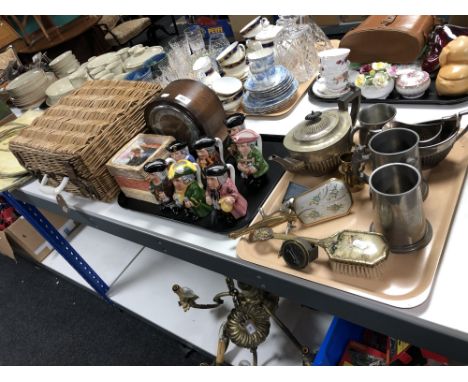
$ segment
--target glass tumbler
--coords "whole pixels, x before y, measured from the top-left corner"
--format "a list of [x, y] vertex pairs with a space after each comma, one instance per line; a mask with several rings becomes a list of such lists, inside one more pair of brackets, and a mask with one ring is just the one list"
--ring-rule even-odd
[[216, 60], [216, 57], [226, 48], [230, 45], [230, 44], [224, 33], [214, 33], [209, 35], [209, 45], [208, 49], [209, 51], [209, 55], [212, 59]]
[[181, 55], [185, 55], [190, 56], [190, 48], [186, 37], [185, 38], [185, 35], [181, 36], [178, 36], [174, 37], [169, 40], [169, 44], [170, 48], [176, 52]]
[[184, 34], [186, 38], [191, 51], [193, 55], [199, 56], [203, 52], [205, 51], [205, 43], [203, 38], [204, 32], [200, 26], [196, 25], [190, 25], [184, 30]]

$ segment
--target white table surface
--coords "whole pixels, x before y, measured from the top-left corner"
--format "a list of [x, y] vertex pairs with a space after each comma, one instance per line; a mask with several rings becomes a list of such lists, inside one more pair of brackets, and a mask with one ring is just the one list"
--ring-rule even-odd
[[[465, 238], [468, 219], [468, 188], [465, 184], [460, 197], [459, 203], [444, 252], [438, 268], [438, 272], [429, 298], [421, 305], [415, 308], [403, 309], [388, 307], [388, 311], [392, 311], [413, 317], [422, 324], [434, 324], [459, 331], [468, 336], [468, 308], [463, 296], [468, 287], [467, 279], [465, 275], [468, 268], [468, 257], [465, 252], [466, 242]], [[153, 234], [160, 238], [204, 251], [214, 252], [228, 259], [235, 259], [237, 241], [215, 233], [193, 226], [184, 225], [146, 214], [123, 209], [115, 202], [109, 204], [65, 194], [65, 198], [70, 207], [92, 218], [97, 217], [132, 228]], [[286, 116], [272, 120], [266, 119], [246, 119], [246, 126], [264, 134], [284, 135], [299, 122], [312, 110], [319, 110], [337, 106], [333, 104], [316, 103], [312, 105], [306, 94], [294, 110]], [[468, 105], [456, 106], [435, 106], [415, 107], [396, 105], [398, 110], [396, 119], [405, 122], [417, 122], [447, 116], [467, 108]], [[39, 191], [38, 182], [35, 181], [22, 187], [19, 191], [32, 198], [53, 201], [53, 197], [43, 194]], [[468, 121], [466, 115], [461, 122], [463, 127]]]

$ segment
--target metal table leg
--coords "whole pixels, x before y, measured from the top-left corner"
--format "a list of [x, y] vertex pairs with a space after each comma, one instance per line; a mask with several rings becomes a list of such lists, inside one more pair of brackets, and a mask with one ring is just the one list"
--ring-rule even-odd
[[50, 243], [53, 247], [87, 282], [96, 292], [108, 302], [111, 302], [107, 295], [109, 287], [87, 263], [61, 234], [54, 227], [35, 206], [15, 199], [9, 192], [1, 192], [0, 195], [20, 214], [40, 233], [42, 237]]

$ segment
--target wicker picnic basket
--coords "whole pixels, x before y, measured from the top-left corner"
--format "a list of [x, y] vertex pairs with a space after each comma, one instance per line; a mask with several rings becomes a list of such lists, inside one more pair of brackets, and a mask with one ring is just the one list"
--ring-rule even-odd
[[57, 186], [64, 177], [69, 177], [69, 182], [65, 190], [90, 198], [109, 201], [117, 195], [119, 187], [106, 167], [106, 162], [131, 139], [145, 130], [144, 112], [145, 106], [157, 96], [161, 89], [158, 84], [133, 81], [89, 81], [83, 87], [64, 97], [55, 105], [47, 110], [28, 127], [10, 142], [10, 149], [22, 165], [37, 178], [48, 175], [50, 185]]

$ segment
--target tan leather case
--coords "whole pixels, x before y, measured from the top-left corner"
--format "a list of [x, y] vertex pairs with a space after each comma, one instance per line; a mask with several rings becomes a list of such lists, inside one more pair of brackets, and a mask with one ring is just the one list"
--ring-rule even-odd
[[346, 34], [341, 41], [340, 47], [351, 49], [349, 60], [360, 63], [368, 63], [380, 61], [398, 64], [409, 64], [416, 60], [421, 53], [426, 43], [427, 39], [435, 24], [435, 17], [426, 15], [420, 16], [405, 15], [401, 16], [390, 16], [377, 15], [370, 16], [357, 27]]

